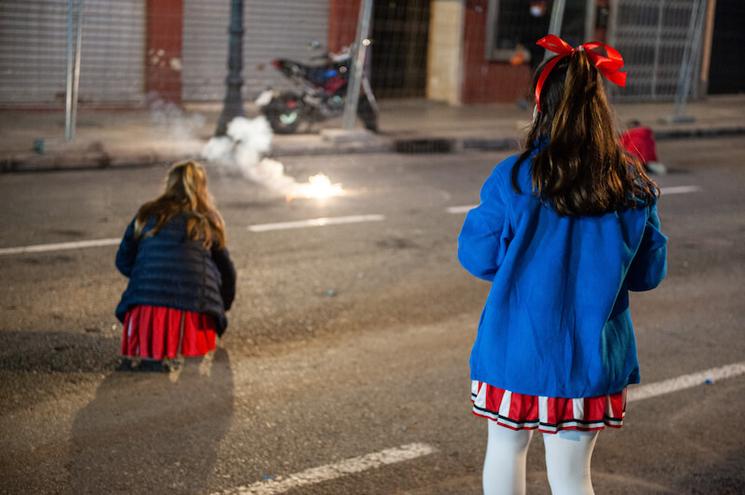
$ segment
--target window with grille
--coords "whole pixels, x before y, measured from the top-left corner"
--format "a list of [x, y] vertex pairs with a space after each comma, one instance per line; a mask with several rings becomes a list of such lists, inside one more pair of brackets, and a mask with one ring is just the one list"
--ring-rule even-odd
[[[502, 61], [509, 61], [521, 45], [531, 56], [531, 65], [537, 65], [543, 57], [543, 49], [535, 45], [536, 41], [548, 33], [553, 2], [549, 0], [544, 2], [523, 0], [489, 0], [487, 13], [486, 54], [487, 59]], [[561, 31], [561, 37], [574, 46], [586, 40], [585, 32], [589, 29], [588, 22], [593, 12], [595, 0], [566, 0]], [[543, 7], [542, 16], [537, 11]]]

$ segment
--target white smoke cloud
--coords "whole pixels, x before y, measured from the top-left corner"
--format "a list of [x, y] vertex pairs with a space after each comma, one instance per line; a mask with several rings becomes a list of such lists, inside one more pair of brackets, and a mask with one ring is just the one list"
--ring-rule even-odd
[[227, 126], [226, 136], [214, 137], [203, 147], [202, 156], [207, 160], [220, 166], [229, 171], [236, 171], [246, 178], [282, 195], [289, 199], [298, 198], [323, 198], [344, 194], [340, 184], [333, 184], [325, 174], [312, 175], [306, 183], [299, 182], [285, 173], [284, 165], [278, 161], [265, 156], [271, 149], [273, 133], [269, 124], [264, 116], [251, 119], [236, 117]]
[[165, 131], [168, 138], [174, 141], [186, 142], [197, 139], [200, 129], [204, 126], [206, 119], [202, 114], [196, 113], [187, 114], [176, 104], [161, 99], [156, 93], [152, 92], [146, 96], [146, 103], [148, 107], [151, 121], [155, 127]]
[[204, 146], [201, 152], [202, 157], [209, 161], [223, 165], [229, 165], [232, 161], [233, 150], [236, 143], [230, 138], [226, 136], [212, 137]]

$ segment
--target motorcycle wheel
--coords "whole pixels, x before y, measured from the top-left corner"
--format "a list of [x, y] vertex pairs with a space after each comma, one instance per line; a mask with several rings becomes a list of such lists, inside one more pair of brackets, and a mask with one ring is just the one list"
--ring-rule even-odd
[[368, 99], [366, 94], [364, 94], [359, 97], [357, 112], [359, 117], [366, 129], [376, 133], [379, 131], [378, 124], [378, 116]]
[[296, 132], [300, 125], [303, 119], [303, 115], [302, 102], [299, 96], [293, 93], [281, 93], [266, 105], [263, 110], [265, 116], [274, 132], [278, 134], [291, 134]]

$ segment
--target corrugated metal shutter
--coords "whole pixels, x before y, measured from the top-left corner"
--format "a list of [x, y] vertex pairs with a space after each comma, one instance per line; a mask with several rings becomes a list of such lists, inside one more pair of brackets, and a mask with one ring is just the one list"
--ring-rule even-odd
[[[307, 62], [315, 52], [308, 49], [308, 43], [318, 41], [324, 46], [327, 41], [328, 17], [328, 0], [246, 0], [244, 8], [244, 97], [253, 98], [268, 85], [276, 87], [289, 87], [288, 82], [271, 66], [270, 61], [275, 58], [289, 58]], [[190, 101], [221, 100], [225, 93], [225, 78], [227, 74], [228, 28], [230, 8], [230, 1], [185, 0], [184, 6], [183, 61], [183, 100]]]
[[227, 74], [228, 32], [230, 2], [225, 0], [184, 0], [182, 60], [182, 100], [187, 101], [218, 100], [224, 97], [225, 91], [224, 81]]
[[[31, 103], [63, 103], [65, 91], [67, 4], [66, 0], [1, 0], [0, 5], [0, 104]], [[142, 100], [144, 87], [145, 13], [144, 0], [85, 0], [82, 39], [80, 85], [80, 103], [130, 103]]]

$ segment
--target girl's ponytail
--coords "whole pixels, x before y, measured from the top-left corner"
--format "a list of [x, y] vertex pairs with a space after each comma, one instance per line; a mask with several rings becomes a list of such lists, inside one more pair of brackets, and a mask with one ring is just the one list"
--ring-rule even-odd
[[[532, 123], [525, 149], [513, 171], [512, 182], [515, 189], [520, 191], [517, 179], [520, 164], [538, 149], [531, 168], [532, 189], [546, 202], [552, 204], [558, 213], [565, 215], [593, 215], [635, 206], [652, 203], [658, 195], [658, 189], [645, 173], [641, 164], [626, 153], [621, 146], [614, 123], [614, 117], [608, 103], [601, 74], [583, 49], [577, 49], [554, 65], [544, 81], [540, 93], [540, 110]], [[550, 60], [537, 69], [533, 87], [534, 92], [538, 79]]]

